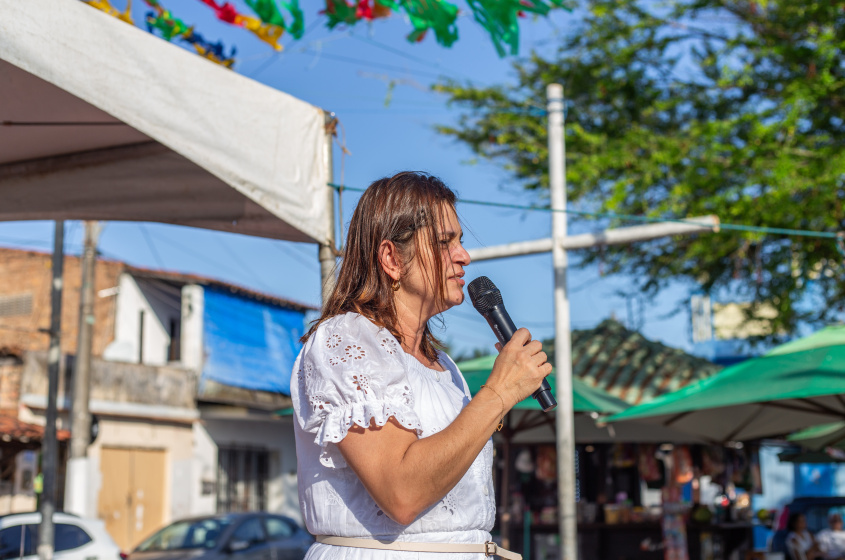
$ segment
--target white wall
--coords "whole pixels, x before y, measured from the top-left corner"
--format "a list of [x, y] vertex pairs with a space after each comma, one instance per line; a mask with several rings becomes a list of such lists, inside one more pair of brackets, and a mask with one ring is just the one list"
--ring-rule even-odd
[[763, 484], [763, 494], [753, 496], [753, 503], [754, 509], [779, 509], [793, 499], [795, 484], [794, 476], [795, 471], [793, 463], [780, 462], [778, 455], [785, 448], [773, 445], [762, 445], [759, 452], [759, 459]]
[[299, 511], [296, 474], [297, 465], [292, 420], [291, 416], [271, 420], [253, 419], [207, 419], [203, 421], [205, 431], [212, 440], [215, 447], [214, 470], [216, 478], [216, 446], [247, 446], [267, 449], [271, 453], [270, 470], [270, 482], [268, 486], [267, 507], [269, 511], [289, 516], [301, 523], [301, 516]]
[[144, 311], [143, 330], [143, 363], [149, 365], [167, 365], [168, 359], [170, 318], [181, 321], [181, 312], [179, 308], [174, 309], [157, 301], [153, 294], [146, 294], [141, 286], [130, 273], [122, 273], [119, 279], [116, 306], [115, 329], [115, 339], [105, 350], [103, 358], [114, 361], [139, 362], [139, 345], [141, 337], [140, 326], [140, 312]]
[[182, 287], [181, 332], [181, 343], [182, 365], [187, 368], [201, 373], [204, 359], [203, 337], [204, 319], [204, 294], [203, 287], [198, 285], [186, 285]]
[[[203, 422], [196, 422], [193, 427], [193, 466], [192, 489], [192, 515], [206, 515], [216, 513], [216, 491], [217, 461], [217, 446], [209, 434]], [[210, 493], [203, 493], [203, 482], [210, 484]]]

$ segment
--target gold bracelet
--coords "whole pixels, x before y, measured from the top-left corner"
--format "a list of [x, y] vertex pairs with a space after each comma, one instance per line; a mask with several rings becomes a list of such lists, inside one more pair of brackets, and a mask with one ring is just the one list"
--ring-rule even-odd
[[504, 401], [501, 395], [494, 389], [488, 385], [482, 383], [481, 388], [487, 388], [494, 392], [500, 399], [502, 406], [502, 416], [498, 425], [495, 431], [501, 431], [503, 427], [503, 421], [505, 413], [505, 406]]

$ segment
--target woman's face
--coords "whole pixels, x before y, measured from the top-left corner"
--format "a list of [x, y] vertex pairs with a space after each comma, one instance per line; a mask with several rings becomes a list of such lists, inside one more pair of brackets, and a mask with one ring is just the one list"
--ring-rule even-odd
[[798, 532], [803, 531], [806, 529], [807, 525], [805, 516], [801, 515], [800, 515], [796, 518], [795, 523], [795, 530]]
[[[470, 263], [469, 255], [462, 245], [462, 230], [454, 208], [446, 204], [443, 209], [441, 222], [434, 233], [442, 263], [442, 269], [438, 271], [431, 269], [434, 262], [427, 241], [421, 240], [420, 254], [413, 259], [402, 277], [400, 294], [418, 299], [422, 308], [431, 307], [426, 314], [435, 315], [463, 302], [464, 298], [464, 267]], [[443, 304], [438, 306], [436, 302], [436, 291], [439, 284], [444, 284], [445, 298]], [[423, 266], [422, 261], [430, 264], [427, 271]]]

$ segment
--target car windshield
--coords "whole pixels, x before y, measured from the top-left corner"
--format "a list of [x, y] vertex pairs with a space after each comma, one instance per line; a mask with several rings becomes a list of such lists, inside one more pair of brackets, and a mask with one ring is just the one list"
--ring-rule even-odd
[[845, 516], [845, 506], [813, 505], [807, 509], [805, 516], [808, 528], [812, 533], [816, 533], [821, 530], [829, 528], [829, 516], [833, 514], [837, 514], [841, 517]]
[[215, 547], [223, 531], [232, 522], [228, 517], [218, 519], [207, 519], [175, 522], [159, 531], [147, 539], [135, 550], [139, 552], [179, 550], [184, 549], [210, 549]]

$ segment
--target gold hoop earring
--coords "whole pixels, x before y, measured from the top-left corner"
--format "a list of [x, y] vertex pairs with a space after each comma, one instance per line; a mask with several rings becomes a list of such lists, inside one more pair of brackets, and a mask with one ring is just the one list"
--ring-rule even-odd
[[400, 280], [397, 279], [392, 282], [391, 287], [394, 292], [398, 291], [400, 288]]

